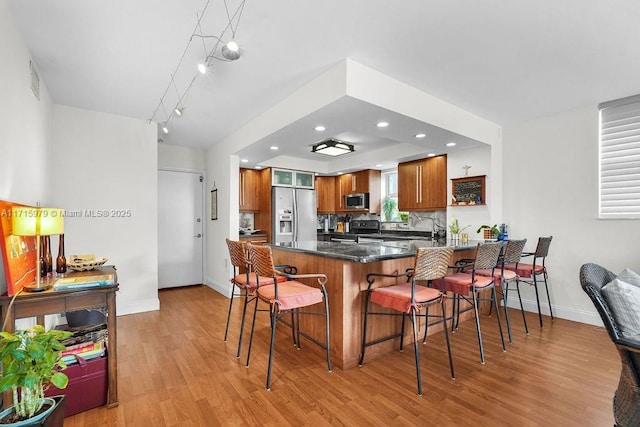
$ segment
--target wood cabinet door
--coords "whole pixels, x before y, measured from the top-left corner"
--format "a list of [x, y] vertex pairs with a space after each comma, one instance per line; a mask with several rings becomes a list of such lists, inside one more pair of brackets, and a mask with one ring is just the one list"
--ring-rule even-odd
[[242, 212], [255, 212], [260, 210], [260, 184], [261, 180], [259, 171], [251, 169], [240, 169], [239, 194], [239, 210]]
[[429, 210], [442, 209], [446, 209], [447, 205], [447, 157], [444, 155], [425, 159], [424, 166], [422, 170], [422, 199], [421, 207]]
[[353, 183], [352, 178], [353, 174], [348, 173], [348, 174], [339, 175], [336, 179], [336, 187], [335, 196], [336, 194], [335, 204], [336, 212], [344, 212], [346, 209], [344, 196], [352, 193]]
[[354, 193], [368, 193], [370, 189], [369, 182], [370, 174], [370, 170], [362, 170], [364, 171], [359, 171], [353, 174], [352, 183], [352, 188]]
[[418, 182], [419, 161], [412, 161], [398, 164], [398, 210], [403, 211], [414, 210], [418, 208], [418, 202], [419, 182]]
[[335, 213], [336, 191], [336, 178], [331, 176], [326, 177], [316, 177], [315, 180], [317, 200], [317, 212], [321, 214]]

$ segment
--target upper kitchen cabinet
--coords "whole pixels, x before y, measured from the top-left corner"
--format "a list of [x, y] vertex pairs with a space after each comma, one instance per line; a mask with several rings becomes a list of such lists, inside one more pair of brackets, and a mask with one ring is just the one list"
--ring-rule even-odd
[[311, 172], [307, 172], [281, 169], [272, 169], [272, 177], [271, 181], [273, 186], [280, 186], [301, 188], [314, 189], [314, 174]]
[[369, 193], [370, 207], [364, 211], [373, 212], [380, 212], [380, 195], [381, 172], [378, 170], [372, 170], [370, 169], [341, 175], [336, 178], [336, 198], [335, 202], [336, 212], [346, 212], [344, 196], [349, 194], [360, 193]]
[[444, 210], [447, 206], [447, 157], [445, 155], [407, 162], [398, 164], [398, 209], [401, 211]]
[[336, 212], [336, 178], [332, 176], [319, 176], [315, 178], [315, 182], [317, 198], [317, 212], [320, 214], [328, 214]]
[[240, 212], [256, 212], [260, 210], [260, 192], [261, 174], [260, 170], [246, 169], [241, 168], [239, 176], [239, 208]]

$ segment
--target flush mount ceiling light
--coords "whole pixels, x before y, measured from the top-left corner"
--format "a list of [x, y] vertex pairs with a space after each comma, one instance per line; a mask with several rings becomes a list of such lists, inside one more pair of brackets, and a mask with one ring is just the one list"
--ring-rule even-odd
[[324, 126], [320, 125], [313, 128], [318, 132], [322, 132], [326, 130], [326, 128]]
[[279, 149], [279, 147], [277, 146], [271, 146], [270, 149], [275, 151]]
[[226, 45], [222, 47], [221, 51], [222, 55], [225, 59], [233, 61], [233, 60], [237, 60], [240, 56], [240, 50], [238, 44], [234, 40], [230, 40]]
[[448, 147], [452, 147], [456, 145], [456, 143], [454, 142], [448, 142], [450, 143], [446, 143], [447, 148]]
[[337, 156], [350, 153], [355, 151], [354, 146], [350, 144], [334, 139], [329, 140], [320, 142], [312, 146], [312, 152], [317, 153], [323, 154], [331, 156]]
[[389, 123], [388, 122], [380, 121], [382, 122], [378, 122], [376, 126], [380, 128], [384, 128], [389, 126]]
[[423, 133], [419, 133], [413, 136], [416, 138], [425, 138], [426, 136], [427, 135]]

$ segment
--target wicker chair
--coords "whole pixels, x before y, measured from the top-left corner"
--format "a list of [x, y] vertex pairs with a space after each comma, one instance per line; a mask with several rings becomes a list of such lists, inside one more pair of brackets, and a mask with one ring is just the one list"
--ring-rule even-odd
[[[227, 342], [231, 314], [234, 298], [237, 296], [244, 297], [244, 302], [236, 357], [240, 357], [246, 314], [247, 305], [255, 298], [255, 292], [259, 282], [269, 284], [273, 280], [269, 277], [258, 277], [255, 273], [251, 274], [246, 251], [246, 246], [245, 242], [231, 240], [227, 238], [226, 241], [233, 270], [233, 277], [229, 280], [233, 285], [231, 298], [230, 299], [224, 337], [224, 341]], [[287, 279], [283, 277], [279, 280], [283, 281]]]
[[[534, 286], [538, 310], [540, 327], [544, 326], [543, 325], [538, 288], [538, 277], [542, 276], [544, 282], [549, 308], [550, 316], [553, 321], [553, 314], [548, 285], [548, 273], [545, 265], [545, 261], [548, 254], [552, 236], [547, 237], [539, 237], [535, 252], [526, 252], [521, 255], [524, 257], [529, 256], [533, 256], [533, 263], [512, 263], [505, 265], [505, 269], [515, 271], [518, 276], [518, 282], [524, 282]], [[525, 329], [528, 334], [528, 329], [525, 321]]]
[[[490, 243], [478, 244], [476, 255], [472, 265], [469, 267], [471, 271], [460, 271], [444, 277], [444, 290], [453, 292], [454, 296], [454, 310], [455, 318], [454, 327], [457, 328], [459, 324], [461, 299], [468, 302], [474, 312], [476, 329], [481, 361], [483, 365], [485, 361], [484, 349], [479, 319], [478, 303], [488, 298], [480, 298], [480, 292], [490, 290], [491, 294], [490, 300], [492, 304], [496, 306], [496, 316], [500, 333], [503, 351], [506, 351], [503, 333], [501, 324], [496, 295], [494, 273], [502, 248], [502, 242]], [[482, 270], [487, 269], [492, 270], [491, 274], [484, 276], [477, 274], [477, 270]]]
[[[330, 357], [330, 331], [328, 298], [326, 288], [327, 277], [323, 274], [289, 274], [277, 271], [273, 263], [271, 248], [267, 246], [257, 246], [250, 243], [247, 246], [248, 256], [252, 269], [258, 276], [271, 278], [268, 285], [260, 281], [256, 291], [258, 299], [269, 304], [271, 319], [271, 333], [266, 385], [267, 390], [271, 390], [271, 377], [274, 354], [274, 349], [277, 324], [287, 312], [291, 314], [291, 324], [293, 335], [294, 345], [300, 350], [300, 336], [303, 336], [326, 350], [326, 358], [328, 370], [332, 373], [332, 367]], [[299, 315], [319, 315], [325, 318], [326, 337], [324, 345], [310, 336], [300, 331], [299, 322]], [[252, 324], [249, 348], [247, 358], [247, 367], [249, 364], [255, 327], [255, 323], [257, 308], [257, 304]], [[301, 311], [300, 308], [313, 306], [324, 302], [324, 312]], [[312, 279], [317, 279], [318, 287], [310, 286], [291, 279]], [[279, 277], [284, 277], [285, 281], [279, 282]]]
[[616, 426], [621, 427], [640, 426], [640, 343], [631, 341], [622, 337], [608, 305], [601, 292], [602, 287], [615, 278], [615, 274], [596, 264], [588, 263], [582, 266], [580, 270], [580, 281], [582, 288], [590, 298], [595, 306], [602, 320], [610, 338], [616, 346], [621, 359], [622, 368], [618, 385], [613, 400], [613, 409]]
[[[425, 317], [425, 339], [430, 317], [439, 318], [443, 325], [450, 365], [451, 377], [455, 378], [446, 318], [445, 296], [440, 290], [420, 285], [416, 282], [427, 284], [433, 281], [440, 280], [447, 274], [448, 264], [454, 249], [448, 246], [439, 248], [419, 248], [416, 255], [414, 268], [400, 274], [391, 274], [371, 273], [367, 275], [368, 288], [365, 304], [361, 351], [358, 365], [363, 366], [366, 347], [380, 343], [391, 339], [400, 338], [400, 350], [403, 351], [405, 320], [408, 316], [412, 324], [418, 395], [422, 396], [422, 388], [418, 340], [418, 333], [416, 321], [416, 317]], [[402, 316], [401, 332], [369, 342], [366, 341], [367, 327], [367, 320], [370, 315], [391, 316]], [[396, 284], [388, 286], [373, 288], [374, 283], [381, 278], [406, 279], [406, 283]], [[369, 312], [369, 306], [370, 301], [379, 306], [395, 310], [400, 313], [378, 312]], [[428, 307], [434, 304], [440, 304], [441, 310], [441, 315], [428, 315]], [[426, 309], [426, 314], [419, 314], [422, 308]]]
[[[497, 268], [493, 269], [485, 269], [477, 270], [476, 273], [480, 275], [487, 276], [493, 275], [497, 281], [496, 287], [501, 291], [503, 300], [505, 317], [507, 326], [509, 342], [512, 343], [512, 337], [508, 305], [508, 291], [517, 291], [521, 309], [525, 329], [528, 334], [526, 319], [519, 287], [519, 278], [516, 272], [512, 270], [505, 269], [505, 265], [511, 264], [517, 266], [520, 260], [527, 239], [509, 240], [504, 249], [504, 254], [501, 258]], [[510, 288], [511, 283], [515, 285], [515, 288]]]

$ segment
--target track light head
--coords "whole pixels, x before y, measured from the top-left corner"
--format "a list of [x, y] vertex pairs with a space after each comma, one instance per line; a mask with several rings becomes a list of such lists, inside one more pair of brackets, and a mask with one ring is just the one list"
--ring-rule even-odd
[[230, 40], [225, 46], [223, 46], [221, 51], [224, 58], [233, 61], [233, 60], [237, 60], [240, 56], [240, 50], [238, 44], [234, 40]]

